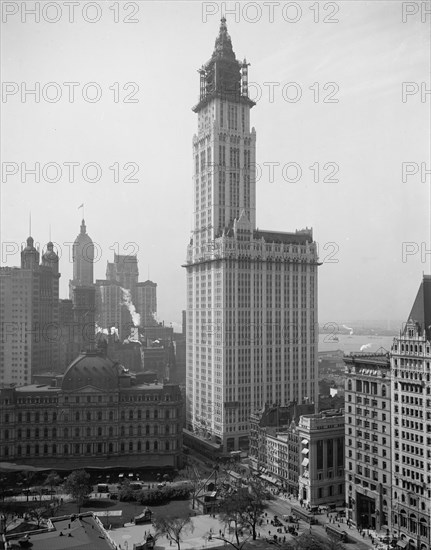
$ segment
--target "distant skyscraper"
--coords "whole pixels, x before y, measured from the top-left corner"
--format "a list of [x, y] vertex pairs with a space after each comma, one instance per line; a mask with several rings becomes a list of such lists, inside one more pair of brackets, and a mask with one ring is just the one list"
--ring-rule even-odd
[[26, 247], [21, 250], [21, 268], [0, 267], [0, 324], [2, 332], [0, 342], [0, 384], [15, 384], [20, 385], [30, 383], [32, 374], [47, 370], [55, 370], [58, 362], [59, 283], [58, 257], [53, 248], [53, 243], [49, 243], [40, 263], [40, 252], [35, 248], [33, 237], [28, 237]]
[[288, 233], [257, 230], [256, 225], [255, 147], [256, 133], [250, 126], [250, 110], [255, 104], [248, 96], [248, 63], [236, 61], [231, 42], [223, 17], [212, 57], [200, 70], [200, 98], [193, 110], [198, 116], [198, 132], [193, 141], [194, 169], [194, 228], [187, 255], [187, 434], [195, 444], [214, 450], [230, 451], [248, 446], [250, 413], [267, 403], [314, 402], [317, 397], [317, 304], [317, 249], [310, 229]]
[[392, 377], [392, 457], [393, 461], [392, 474], [393, 520], [392, 527], [394, 535], [398, 535], [398, 546], [409, 549], [429, 549], [431, 545], [431, 529], [430, 520], [431, 496], [431, 275], [424, 275], [406, 325], [399, 337], [394, 340], [391, 363]]
[[120, 285], [120, 286], [131, 291], [132, 302], [136, 302], [136, 286], [138, 282], [139, 273], [137, 255], [118, 255], [114, 253], [114, 260], [113, 264], [108, 262], [106, 276], [107, 280], [117, 281]]
[[[110, 330], [112, 326], [118, 329], [120, 338], [128, 338], [132, 326], [156, 326], [155, 317], [157, 310], [157, 284], [151, 281], [138, 282], [139, 273], [137, 256], [131, 255], [126, 256], [114, 254], [114, 262], [107, 262], [106, 280], [96, 280], [97, 291], [96, 298], [97, 323], [100, 328]], [[128, 307], [124, 304], [128, 301], [123, 290], [128, 290], [127, 294], [130, 301]], [[132, 314], [133, 307], [139, 316]]]
[[137, 283], [135, 291], [136, 297], [136, 307], [141, 316], [141, 327], [156, 325], [157, 323], [155, 318], [157, 311], [157, 283], [148, 280], [146, 281]]
[[86, 230], [85, 220], [82, 220], [80, 232], [74, 242], [72, 251], [73, 261], [73, 281], [76, 286], [83, 286], [92, 285], [94, 280], [93, 272], [94, 254], [94, 245]]
[[72, 301], [73, 305], [73, 313], [75, 328], [73, 332], [73, 337], [75, 344], [79, 349], [77, 351], [83, 350], [94, 347], [95, 341], [95, 291], [93, 275], [94, 251], [94, 245], [86, 230], [85, 220], [82, 220], [80, 232], [75, 241], [73, 247], [73, 279], [69, 283], [69, 297]]

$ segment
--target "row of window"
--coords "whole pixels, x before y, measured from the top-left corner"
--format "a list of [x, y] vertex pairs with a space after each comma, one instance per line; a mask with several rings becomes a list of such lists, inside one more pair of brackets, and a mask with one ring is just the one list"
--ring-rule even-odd
[[[86, 454], [95, 454], [121, 452], [126, 452], [126, 442], [121, 442], [118, 447], [115, 443], [108, 443], [105, 449], [103, 443], [71, 444], [58, 445], [54, 444], [50, 445], [46, 444], [42, 445], [36, 444], [34, 446], [28, 445], [24, 447], [18, 445], [15, 451], [7, 446], [4, 446], [1, 453], [2, 456], [11, 458], [14, 456], [18, 457], [25, 456], [35, 456], [46, 455], [50, 456], [60, 454], [66, 456], [72, 453], [77, 455]], [[170, 451], [176, 449], [176, 441], [155, 442], [145, 441], [146, 442], [138, 441], [129, 441], [127, 448], [127, 452], [140, 451]]]

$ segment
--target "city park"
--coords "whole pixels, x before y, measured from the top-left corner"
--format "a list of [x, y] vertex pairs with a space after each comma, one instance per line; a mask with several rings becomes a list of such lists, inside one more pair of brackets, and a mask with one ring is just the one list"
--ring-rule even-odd
[[298, 502], [280, 493], [276, 486], [267, 486], [257, 477], [251, 475], [246, 466], [237, 463], [209, 468], [198, 461], [189, 460], [188, 466], [180, 472], [148, 475], [130, 472], [96, 476], [83, 470], [75, 471], [64, 477], [56, 472], [40, 472], [35, 469], [0, 472], [0, 534], [30, 533], [45, 526], [48, 518], [91, 512], [98, 518], [118, 550], [181, 550], [229, 548], [236, 550], [279, 548], [283, 550], [332, 550], [373, 548], [387, 550], [391, 546], [377, 540], [369, 533], [359, 533], [353, 526], [348, 526], [337, 512], [316, 515], [313, 521], [303, 520], [297, 512]]

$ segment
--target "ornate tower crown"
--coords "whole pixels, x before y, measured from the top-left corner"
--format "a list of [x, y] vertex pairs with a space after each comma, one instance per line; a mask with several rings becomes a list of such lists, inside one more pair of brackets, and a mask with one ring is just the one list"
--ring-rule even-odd
[[227, 31], [226, 20], [223, 16], [220, 26], [219, 33], [216, 39], [213, 53], [210, 60], [198, 71], [200, 74], [200, 93], [199, 102], [193, 109], [196, 113], [212, 99], [217, 97], [238, 103], [245, 103], [251, 107], [256, 104], [248, 97], [248, 64], [244, 58], [243, 62], [238, 61], [233, 50], [231, 38]]

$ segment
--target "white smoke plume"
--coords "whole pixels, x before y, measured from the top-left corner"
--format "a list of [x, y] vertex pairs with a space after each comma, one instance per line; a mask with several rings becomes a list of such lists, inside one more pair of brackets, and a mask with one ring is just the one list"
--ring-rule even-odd
[[352, 335], [354, 331], [353, 330], [352, 328], [347, 326], [343, 324], [344, 325], [342, 325], [344, 329], [345, 327], [345, 329], [350, 331], [350, 335]]
[[110, 332], [111, 335], [115, 335], [118, 339], [119, 335], [119, 332], [117, 328], [115, 327], [111, 327]]
[[109, 332], [108, 330], [101, 327], [96, 324], [96, 334], [100, 334], [99, 333], [107, 335], [109, 334]]
[[136, 327], [140, 325], [140, 314], [136, 312], [136, 309], [132, 302], [130, 290], [121, 287], [122, 295], [122, 305], [125, 305], [128, 309], [131, 315], [133, 323]]
[[372, 347], [372, 344], [370, 343], [363, 345], [360, 347], [360, 350], [361, 352]]

